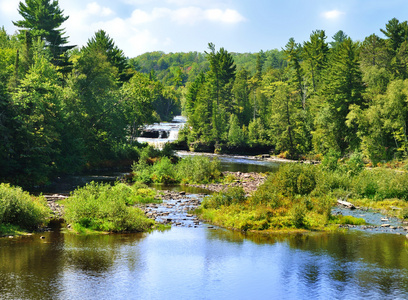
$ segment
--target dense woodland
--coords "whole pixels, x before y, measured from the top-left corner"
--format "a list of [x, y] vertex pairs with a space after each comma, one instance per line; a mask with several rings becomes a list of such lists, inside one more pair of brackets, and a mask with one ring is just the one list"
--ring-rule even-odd
[[26, 186], [46, 183], [55, 174], [72, 173], [108, 162], [136, 159], [138, 144], [133, 140], [142, 124], [171, 119], [173, 115], [182, 113], [188, 117], [188, 124], [182, 132], [180, 143], [196, 151], [207, 150], [219, 152], [238, 151], [272, 150], [287, 157], [320, 156], [331, 152], [342, 156], [358, 151], [374, 164], [378, 162], [406, 158], [408, 149], [407, 125], [408, 117], [408, 24], [395, 19], [390, 20], [381, 30], [381, 37], [373, 33], [362, 41], [354, 41], [341, 30], [329, 39], [323, 30], [313, 31], [307, 41], [297, 42], [291, 38], [283, 48], [251, 54], [231, 53], [210, 43], [208, 49], [202, 53], [147, 53], [135, 58], [127, 58], [105, 31], [98, 30], [82, 48], [69, 43], [62, 26], [67, 19], [57, 1], [43, 0], [28, 0], [18, 6], [21, 19], [13, 22], [20, 30], [14, 35], [0, 29], [0, 180]]

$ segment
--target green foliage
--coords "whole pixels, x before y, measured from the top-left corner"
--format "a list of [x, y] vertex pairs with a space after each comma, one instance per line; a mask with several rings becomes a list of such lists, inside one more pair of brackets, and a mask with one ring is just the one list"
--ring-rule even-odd
[[337, 170], [339, 165], [339, 161], [341, 157], [341, 153], [332, 149], [331, 148], [324, 156], [321, 163], [321, 167], [326, 170], [329, 171], [335, 171]]
[[238, 204], [242, 203], [246, 200], [246, 196], [244, 190], [240, 187], [234, 187], [207, 197], [203, 200], [202, 205], [203, 208], [208, 209], [206, 208], [211, 208], [216, 209], [221, 207], [222, 206], [228, 206], [234, 204]]
[[270, 184], [274, 187], [277, 192], [287, 196], [292, 195], [306, 195], [311, 193], [316, 187], [317, 178], [318, 174], [317, 169], [313, 165], [299, 164], [286, 164], [281, 166], [278, 172], [273, 175], [270, 180]]
[[68, 65], [67, 60], [63, 57], [66, 52], [75, 46], [64, 46], [67, 42], [67, 37], [63, 37], [64, 33], [64, 29], [58, 28], [69, 18], [63, 15], [63, 10], [60, 9], [58, 1], [44, 0], [25, 0], [26, 3], [20, 2], [18, 10], [19, 13], [24, 19], [12, 23], [20, 29], [21, 38], [26, 40], [29, 44], [29, 40], [35, 40], [38, 38], [46, 42], [46, 46], [50, 49], [53, 57], [53, 62], [55, 66], [65, 67]]
[[239, 123], [238, 117], [234, 114], [232, 114], [230, 118], [229, 124], [228, 139], [228, 143], [232, 146], [240, 146], [244, 144], [245, 140], [245, 136], [243, 130], [240, 128]]
[[352, 190], [356, 197], [365, 198], [369, 198], [375, 200], [380, 200], [396, 198], [399, 199], [408, 200], [408, 174], [405, 172], [398, 172], [386, 169], [377, 168], [372, 170], [363, 170], [352, 182]]
[[332, 222], [334, 222], [337, 224], [343, 224], [356, 225], [365, 225], [366, 223], [364, 219], [362, 218], [358, 218], [351, 216], [335, 216], [334, 218], [333, 216]]
[[117, 183], [113, 186], [106, 184], [92, 182], [84, 187], [75, 190], [65, 204], [65, 218], [67, 222], [73, 226], [73, 228], [79, 231], [86, 229], [98, 231], [121, 232], [139, 232], [146, 231], [152, 228], [154, 221], [146, 218], [142, 210], [136, 207], [128, 206], [140, 202], [145, 203], [145, 200], [140, 199], [142, 195], [150, 199], [152, 196], [143, 189], [139, 192], [137, 186], [133, 187], [122, 183]]
[[220, 162], [217, 158], [211, 159], [207, 157], [203, 156], [188, 156], [179, 161], [177, 165], [177, 177], [181, 182], [186, 183], [207, 183], [219, 180], [222, 175], [220, 169], [221, 169]]
[[127, 81], [132, 77], [133, 73], [130, 67], [127, 63], [127, 59], [124, 54], [122, 50], [117, 47], [114, 42], [104, 30], [100, 30], [95, 33], [95, 36], [88, 40], [86, 47], [83, 50], [93, 52], [99, 52], [104, 53], [107, 57], [108, 62], [113, 66], [117, 68], [121, 82]]
[[139, 162], [133, 164], [132, 168], [134, 175], [134, 180], [138, 182], [149, 183], [206, 183], [215, 181], [219, 179], [221, 175], [220, 168], [220, 164], [218, 159], [214, 159], [212, 160], [207, 157], [201, 156], [191, 156], [181, 159], [174, 165], [169, 157], [164, 156], [156, 160], [153, 164], [149, 164], [150, 159], [142, 159], [146, 156], [142, 154]]
[[49, 215], [50, 211], [46, 203], [46, 200], [42, 197], [33, 197], [18, 187], [13, 187], [8, 184], [0, 183], [0, 225], [5, 228], [9, 226], [17, 226], [25, 230], [34, 230], [47, 223], [47, 218]]

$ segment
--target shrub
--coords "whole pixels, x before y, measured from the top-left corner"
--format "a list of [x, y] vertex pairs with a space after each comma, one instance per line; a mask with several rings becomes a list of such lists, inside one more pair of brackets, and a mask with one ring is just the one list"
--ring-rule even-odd
[[176, 182], [175, 175], [176, 175], [175, 168], [171, 161], [168, 157], [162, 157], [160, 160], [155, 163], [151, 169], [151, 178], [153, 182], [158, 183], [174, 183]]
[[305, 220], [307, 209], [306, 205], [304, 201], [299, 201], [298, 203], [294, 204], [291, 210], [291, 215], [293, 224], [295, 228], [299, 228], [306, 227]]
[[230, 188], [225, 191], [219, 192], [205, 198], [202, 203], [202, 206], [207, 209], [208, 208], [214, 208], [214, 209], [218, 208], [222, 206], [228, 206], [232, 204], [238, 204], [243, 202], [246, 200], [246, 196], [244, 190], [240, 187], [233, 187], [231, 188]]
[[131, 207], [126, 204], [135, 204], [138, 195], [134, 189], [122, 183], [117, 183], [113, 186], [107, 184], [91, 182], [84, 187], [75, 190], [65, 204], [65, 220], [69, 223], [78, 231], [84, 228], [98, 231], [121, 232], [129, 231], [136, 232], [146, 231], [152, 227], [155, 222], [145, 217], [143, 211], [135, 207]]
[[221, 177], [220, 165], [220, 161], [217, 159], [211, 159], [207, 157], [203, 156], [190, 156], [180, 160], [177, 166], [177, 177], [180, 182], [189, 183], [206, 183], [211, 182], [217, 180]]
[[43, 197], [33, 197], [28, 194], [30, 193], [25, 192], [19, 187], [12, 187], [8, 184], [1, 183], [0, 186], [0, 224], [4, 225], [8, 224], [18, 226], [23, 229], [28, 230], [33, 230], [46, 223], [46, 219], [49, 215], [50, 211]]
[[352, 176], [358, 175], [360, 172], [364, 170], [365, 164], [364, 166], [363, 156], [361, 153], [357, 152], [354, 152], [346, 162], [344, 165], [345, 173], [346, 171], [347, 175]]
[[393, 170], [385, 169], [376, 169], [372, 170], [365, 170], [355, 177], [352, 184], [352, 190], [355, 196], [377, 200], [381, 200], [395, 198], [406, 200], [408, 200], [408, 174], [404, 172], [397, 172]]
[[325, 154], [322, 160], [321, 166], [326, 170], [330, 171], [334, 171], [337, 170], [338, 166], [338, 162], [341, 156], [341, 153], [333, 150], [330, 150], [329, 152]]
[[273, 174], [272, 184], [276, 189], [276, 191], [285, 195], [306, 195], [311, 193], [315, 189], [316, 185], [316, 173], [319, 170], [312, 165], [296, 164], [287, 164], [280, 167], [279, 171], [274, 175]]

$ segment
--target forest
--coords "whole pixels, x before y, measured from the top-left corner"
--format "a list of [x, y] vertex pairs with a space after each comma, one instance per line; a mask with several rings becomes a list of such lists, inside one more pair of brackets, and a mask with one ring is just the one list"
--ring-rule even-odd
[[246, 152], [269, 151], [287, 158], [320, 158], [327, 154], [342, 156], [359, 153], [373, 165], [392, 160], [403, 160], [407, 157], [408, 85], [408, 24], [393, 18], [381, 29], [382, 37], [373, 34], [360, 41], [354, 41], [340, 30], [330, 40], [323, 30], [312, 31], [308, 41], [298, 42], [291, 37], [283, 48], [253, 53], [231, 53], [210, 43], [204, 52], [174, 53], [153, 52], [129, 59], [105, 30], [98, 30], [83, 47], [72, 46], [61, 27], [67, 19], [57, 1], [43, 0], [20, 2], [18, 10], [22, 18], [13, 22], [20, 30], [13, 35], [0, 28], [0, 181], [25, 186], [45, 185], [55, 175], [79, 172], [87, 168], [116, 165], [120, 162], [132, 163], [138, 156], [140, 145], [134, 140], [143, 124], [171, 119], [174, 114], [186, 115], [189, 121], [181, 134], [179, 144], [194, 151], [233, 152]]

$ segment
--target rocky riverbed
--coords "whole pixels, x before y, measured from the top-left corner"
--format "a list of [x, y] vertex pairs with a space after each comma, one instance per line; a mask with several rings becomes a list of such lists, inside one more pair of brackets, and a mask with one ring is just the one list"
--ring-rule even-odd
[[146, 217], [153, 219], [158, 223], [184, 227], [195, 227], [195, 228], [203, 226], [212, 228], [213, 227], [203, 223], [194, 215], [191, 212], [199, 206], [205, 194], [188, 194], [184, 192], [161, 191], [160, 196], [163, 202], [159, 204], [154, 204], [138, 205], [138, 207], [145, 211]]

